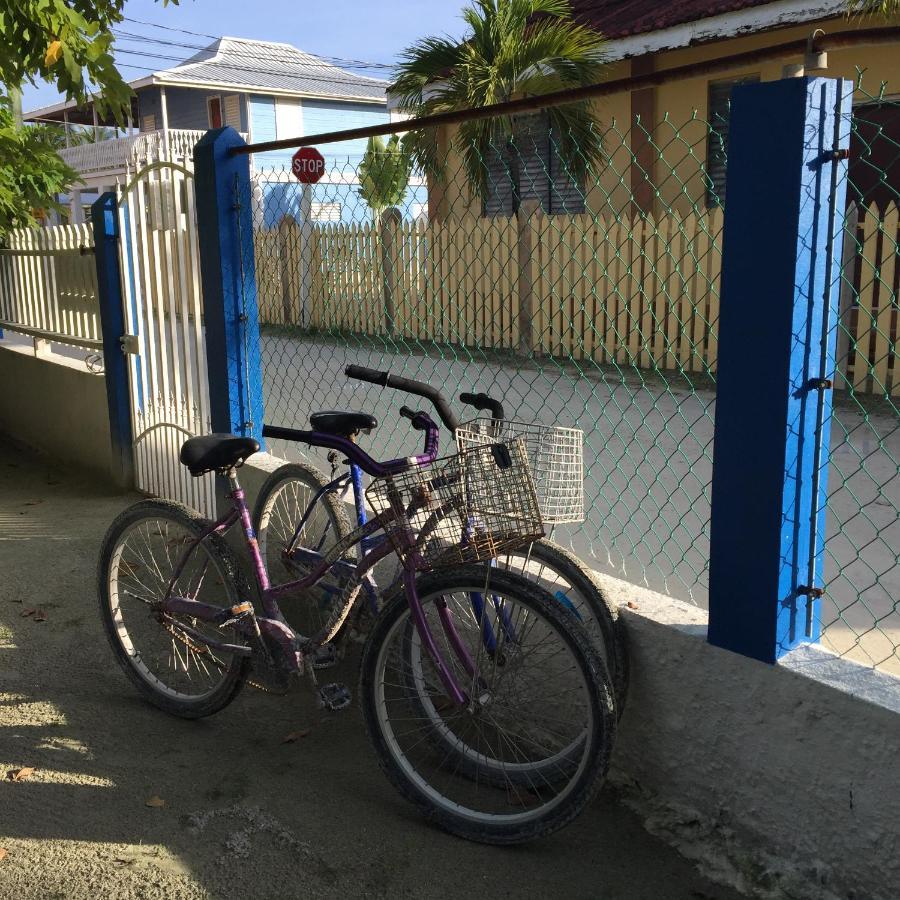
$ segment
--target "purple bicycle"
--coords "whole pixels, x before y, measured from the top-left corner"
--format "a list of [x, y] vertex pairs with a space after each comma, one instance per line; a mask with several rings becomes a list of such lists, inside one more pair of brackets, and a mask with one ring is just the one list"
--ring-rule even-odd
[[[524, 446], [516, 441], [484, 445], [438, 461], [438, 429], [426, 413], [404, 410], [414, 427], [425, 432], [425, 450], [417, 456], [378, 463], [342, 434], [349, 423], [337, 413], [327, 430], [291, 431], [292, 438], [341, 453], [372, 478], [365, 495], [373, 514], [366, 524], [329, 547], [300, 579], [272, 588], [257, 542], [236, 470], [259, 447], [254, 439], [225, 435], [191, 438], [182, 446], [181, 459], [195, 477], [213, 471], [227, 478], [230, 508], [214, 523], [176, 502], [142, 500], [119, 515], [105, 537], [99, 563], [99, 599], [104, 626], [116, 656], [134, 685], [151, 703], [172, 714], [191, 719], [212, 714], [232, 701], [245, 681], [274, 692], [285, 692], [297, 676], [308, 676], [321, 705], [334, 711], [350, 704], [350, 693], [342, 684], [316, 684], [317, 654], [340, 632], [372, 567], [392, 553], [400, 559], [403, 590], [379, 612], [363, 650], [358, 700], [380, 764], [396, 788], [436, 824], [464, 838], [493, 843], [517, 843], [547, 834], [570, 822], [594, 795], [607, 769], [615, 733], [614, 703], [603, 663], [577, 619], [532, 581], [482, 563], [543, 533]], [[340, 602], [331, 602], [327, 622], [313, 634], [301, 635], [288, 625], [278, 606], [280, 596], [313, 588], [340, 570]], [[255, 568], [255, 592], [248, 584], [224, 534], [239, 523]], [[426, 547], [416, 540], [418, 520], [440, 519]], [[362, 543], [369, 549], [351, 561], [353, 548]], [[477, 610], [471, 603], [475, 594], [485, 599]], [[380, 530], [388, 539], [367, 543]], [[458, 738], [448, 749], [447, 732]]]

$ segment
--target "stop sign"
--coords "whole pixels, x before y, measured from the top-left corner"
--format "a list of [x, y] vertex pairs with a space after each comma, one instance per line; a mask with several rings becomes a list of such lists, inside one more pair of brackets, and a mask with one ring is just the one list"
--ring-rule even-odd
[[301, 183], [311, 184], [319, 181], [325, 172], [325, 160], [321, 153], [313, 147], [305, 147], [298, 150], [292, 157], [292, 172]]

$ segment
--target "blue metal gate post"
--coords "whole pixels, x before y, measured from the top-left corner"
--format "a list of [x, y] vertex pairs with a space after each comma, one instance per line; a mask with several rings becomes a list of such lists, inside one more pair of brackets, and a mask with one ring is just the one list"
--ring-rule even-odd
[[212, 430], [254, 437], [262, 443], [263, 410], [262, 372], [254, 256], [249, 155], [231, 155], [230, 150], [245, 143], [234, 129], [227, 127], [207, 132], [194, 149], [194, 173], [210, 396]]
[[852, 82], [805, 77], [736, 87], [732, 98], [727, 172], [711, 513], [709, 642], [770, 664], [793, 647], [819, 638], [830, 417], [842, 228], [845, 200], [852, 92]]
[[129, 488], [134, 487], [134, 469], [128, 360], [121, 340], [127, 332], [123, 302], [119, 237], [118, 205], [115, 193], [106, 191], [93, 203], [91, 210], [103, 345], [103, 353], [111, 439], [113, 479], [118, 487]]

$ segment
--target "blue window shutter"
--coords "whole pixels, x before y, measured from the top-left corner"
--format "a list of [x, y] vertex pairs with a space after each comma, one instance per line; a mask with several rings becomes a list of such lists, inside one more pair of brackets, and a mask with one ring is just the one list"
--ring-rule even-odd
[[275, 98], [269, 96], [251, 95], [249, 99], [251, 136], [254, 143], [276, 140]]
[[[383, 124], [389, 122], [389, 114], [385, 105], [367, 104], [321, 100], [305, 100], [301, 101], [304, 135], [315, 134]], [[327, 168], [336, 168], [340, 171], [358, 166], [365, 152], [367, 141], [364, 137], [356, 140], [336, 142], [317, 146], [326, 158]]]

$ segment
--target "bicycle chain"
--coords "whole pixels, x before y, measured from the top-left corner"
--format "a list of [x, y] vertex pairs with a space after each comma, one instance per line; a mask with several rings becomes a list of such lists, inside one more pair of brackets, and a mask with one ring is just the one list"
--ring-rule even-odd
[[[166, 622], [162, 622], [163, 628], [195, 653], [209, 655], [211, 660], [220, 670], [224, 669], [224, 664], [220, 661], [211, 655], [209, 648], [205, 646], [196, 644], [185, 634]], [[246, 683], [259, 690], [266, 693], [273, 693], [270, 689], [248, 677]]]

